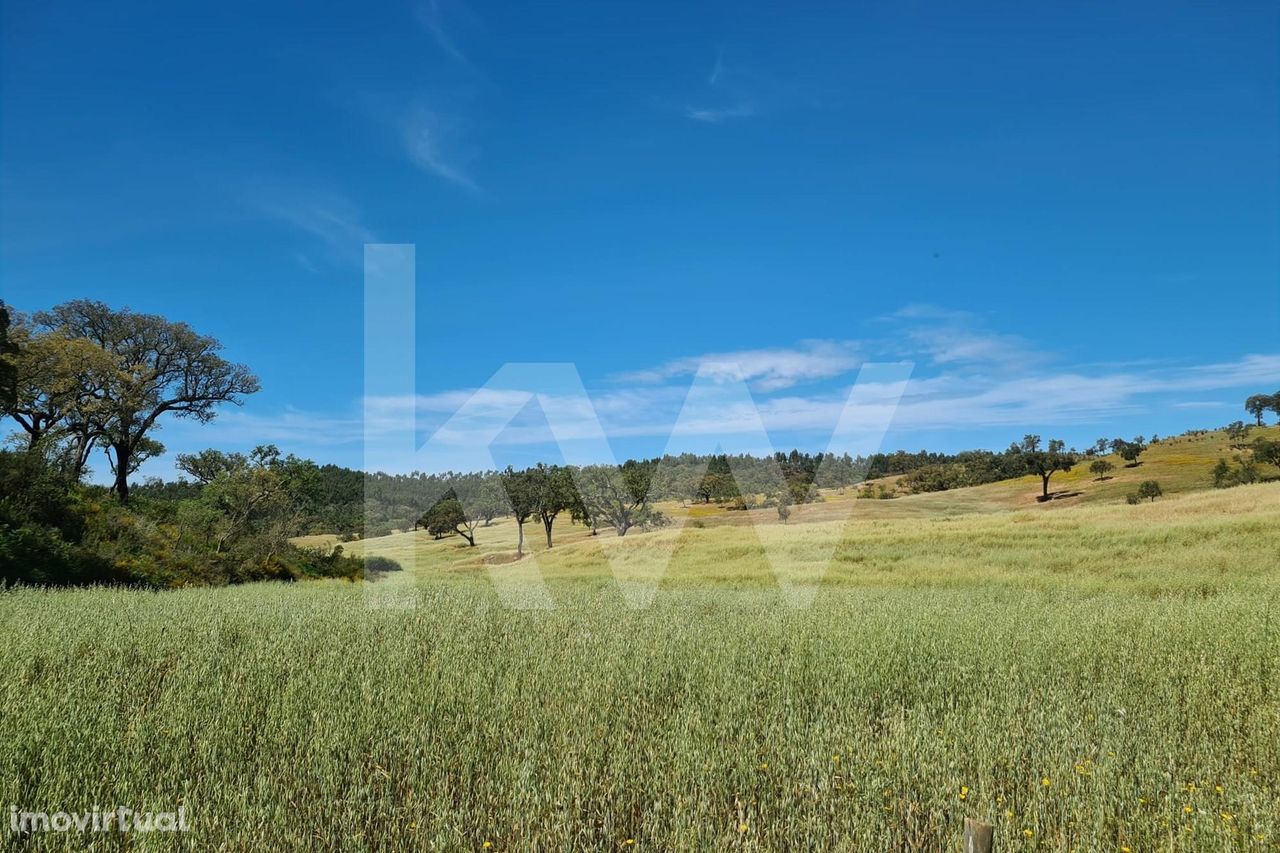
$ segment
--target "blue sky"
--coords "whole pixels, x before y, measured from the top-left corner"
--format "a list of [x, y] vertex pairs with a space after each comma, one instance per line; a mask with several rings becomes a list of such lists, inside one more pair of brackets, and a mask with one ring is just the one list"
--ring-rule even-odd
[[[426, 434], [506, 362], [575, 362], [619, 455], [662, 451], [700, 359], [739, 361], [775, 443], [822, 450], [860, 363], [912, 360], [914, 375], [884, 443], [890, 448], [1000, 446], [1030, 430], [1086, 444], [1099, 435], [1168, 432], [1238, 419], [1243, 396], [1280, 386], [1280, 12], [1274, 3], [1029, 4], [879, 3], [822, 5], [642, 3], [488, 4], [430, 1], [381, 4], [16, 4], [0, 6], [0, 296], [25, 311], [84, 296], [186, 320], [259, 372], [265, 390], [209, 427], [170, 422], [158, 436], [173, 450], [272, 442], [323, 461], [360, 464], [362, 248], [367, 241], [417, 245], [418, 411]], [[541, 453], [512, 428], [499, 460]], [[537, 433], [541, 415], [529, 410], [519, 420]]]

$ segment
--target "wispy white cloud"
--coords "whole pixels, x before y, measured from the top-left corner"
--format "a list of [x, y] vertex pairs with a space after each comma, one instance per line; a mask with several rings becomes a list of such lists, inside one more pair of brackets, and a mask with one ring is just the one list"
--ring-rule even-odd
[[1172, 403], [1173, 408], [1188, 409], [1211, 409], [1229, 407], [1229, 403], [1218, 401], [1182, 401]]
[[[1169, 395], [1187, 391], [1234, 391], [1280, 381], [1280, 354], [1256, 354], [1213, 364], [1085, 374], [1077, 371], [1039, 371], [1011, 378], [994, 378], [959, 369], [910, 380], [891, 416], [894, 432], [1005, 428], [1015, 433], [1024, 428], [1097, 425], [1104, 430], [1118, 418], [1150, 410], [1152, 406], [1203, 407], [1199, 403], [1167, 402]], [[228, 410], [209, 427], [200, 427], [200, 446], [247, 446], [270, 441], [301, 453], [344, 445], [373, 447], [375, 458], [398, 459], [387, 439], [403, 432], [408, 418], [416, 422], [420, 440], [432, 437], [431, 471], [482, 465], [485, 452], [477, 452], [477, 436], [496, 436], [495, 445], [545, 445], [550, 437], [545, 420], [526, 416], [532, 397], [522, 390], [456, 389], [423, 395], [374, 399], [339, 414], [288, 409], [273, 416]], [[736, 435], [758, 416], [770, 433], [828, 435], [842, 416], [847, 429], [872, 428], [885, 416], [876, 400], [897, 401], [899, 387], [858, 387], [866, 405], [844, 413], [851, 386], [847, 383], [806, 394], [775, 394], [758, 388], [754, 403], [738, 402], [680, 420], [680, 436]], [[562, 442], [591, 440], [602, 430], [610, 438], [668, 438], [690, 391], [684, 381], [591, 391], [589, 402], [569, 397], [542, 397], [539, 402], [557, 412], [555, 438]], [[661, 367], [637, 380], [675, 380], [687, 375], [693, 361]], [[774, 378], [834, 371], [836, 367], [791, 367], [780, 370]], [[754, 350], [733, 354], [753, 366], [753, 359], [780, 350]], [[758, 365], [752, 369], [757, 378], [773, 375]], [[466, 417], [456, 417], [465, 404]], [[185, 430], [178, 421], [172, 431]], [[405, 464], [420, 467], [420, 459]]]
[[[347, 262], [360, 259], [364, 244], [382, 242], [370, 227], [365, 224], [360, 210], [347, 199], [337, 194], [290, 188], [278, 188], [266, 190], [259, 188], [246, 193], [247, 202], [260, 213], [288, 224], [318, 240], [335, 259]], [[308, 255], [299, 254], [296, 259], [305, 268], [315, 272], [316, 266]]]
[[892, 327], [898, 350], [907, 356], [939, 365], [982, 365], [1007, 369], [1025, 369], [1043, 361], [1046, 357], [1022, 337], [989, 331], [977, 316], [971, 313], [929, 304], [914, 304], [879, 319]]
[[[1225, 362], [1186, 368], [1181, 372], [1185, 375], [1165, 379], [1162, 384], [1164, 390], [1175, 391], [1214, 390], [1219, 388], [1253, 384], [1262, 386], [1280, 380], [1280, 355], [1262, 354], [1250, 354], [1235, 362]], [[1222, 385], [1224, 378], [1230, 378], [1235, 385]]]
[[430, 34], [441, 51], [459, 63], [470, 64], [467, 57], [458, 46], [447, 25], [447, 19], [454, 17], [462, 10], [461, 4], [452, 3], [447, 7], [439, 0], [424, 0], [416, 5], [416, 18], [426, 32]]
[[704, 123], [720, 123], [728, 120], [749, 118], [760, 114], [760, 107], [746, 83], [746, 76], [737, 69], [728, 67], [724, 60], [724, 48], [719, 48], [714, 64], [706, 79], [705, 91], [700, 95], [701, 103], [684, 105], [683, 112], [688, 119]]
[[655, 368], [622, 374], [618, 378], [621, 382], [654, 383], [697, 373], [701, 367], [709, 367], [718, 375], [739, 375], [754, 389], [763, 392], [778, 391], [802, 382], [833, 378], [853, 370], [860, 363], [856, 343], [815, 340], [801, 342], [796, 348], [773, 348], [716, 353], [673, 360]]
[[710, 86], [715, 86], [719, 81], [724, 69], [723, 61], [724, 51], [723, 46], [717, 50], [716, 59], [706, 83]]
[[675, 102], [676, 109], [688, 119], [705, 124], [716, 124], [777, 114], [795, 109], [821, 109], [822, 100], [815, 88], [813, 77], [780, 79], [765, 68], [765, 63], [742, 58], [743, 51], [735, 51], [733, 56], [722, 46], [717, 51], [710, 70], [697, 87]]
[[467, 171], [467, 164], [475, 154], [463, 146], [459, 139], [460, 135], [457, 122], [449, 120], [436, 112], [422, 107], [412, 109], [404, 123], [403, 138], [406, 151], [413, 163], [424, 170], [472, 192], [480, 192], [479, 188]]
[[730, 106], [718, 108], [702, 107], [696, 107], [690, 106], [685, 108], [685, 116], [693, 120], [706, 123], [719, 123], [731, 119], [752, 117], [758, 114], [757, 106], [749, 103], [741, 103]]
[[[621, 374], [583, 400], [542, 395], [536, 402], [555, 410], [557, 440], [592, 440], [602, 427], [608, 438], [669, 437], [688, 395], [691, 378], [746, 381], [756, 397], [752, 405], [738, 400], [681, 422], [681, 435], [734, 434], [758, 415], [770, 432], [830, 434], [848, 400], [853, 371], [867, 363], [909, 359], [921, 366], [899, 399], [898, 388], [885, 389], [883, 399], [897, 401], [891, 425], [896, 432], [1067, 427], [1088, 424], [1107, 425], [1156, 408], [1217, 409], [1227, 404], [1187, 397], [1239, 394], [1244, 389], [1270, 388], [1280, 381], [1280, 354], [1253, 353], [1232, 360], [1192, 365], [1156, 360], [1064, 366], [1018, 337], [987, 332], [975, 315], [932, 306], [913, 306], [883, 318], [892, 334], [862, 341], [805, 340], [793, 345], [710, 353], [674, 359], [649, 368]], [[421, 438], [432, 435], [443, 466], [461, 465], [449, 455], [451, 447], [475, 454], [477, 435], [490, 436], [499, 444], [546, 444], [547, 422], [525, 416], [534, 397], [524, 390], [449, 389], [430, 394], [356, 401], [347, 413], [309, 413], [291, 409], [273, 417], [232, 411], [210, 428], [232, 442], [274, 441], [286, 446], [315, 447], [378, 441], [403, 432], [406, 419], [415, 420]], [[313, 205], [287, 209], [279, 215], [307, 231], [341, 244], [371, 236], [356, 220]], [[865, 417], [869, 429], [883, 416], [873, 405], [853, 418]], [[859, 394], [877, 390], [859, 385]]]

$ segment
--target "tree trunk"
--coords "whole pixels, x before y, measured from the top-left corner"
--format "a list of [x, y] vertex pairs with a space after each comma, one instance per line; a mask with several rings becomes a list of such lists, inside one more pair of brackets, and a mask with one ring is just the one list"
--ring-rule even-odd
[[87, 436], [82, 433], [77, 436], [76, 445], [76, 456], [73, 474], [77, 481], [81, 479], [87, 466], [88, 460], [98, 438]]
[[545, 529], [547, 545], [548, 550], [552, 548], [552, 529], [554, 521], [554, 518], [549, 520], [544, 518], [543, 520]]
[[128, 481], [131, 450], [127, 445], [116, 443], [113, 447], [116, 455], [116, 467], [114, 489], [121, 504], [127, 504], [129, 499], [129, 486]]
[[1042, 493], [1044, 499], [1048, 499], [1049, 495], [1049, 485], [1051, 474], [1042, 475], [1043, 485], [1043, 489]]
[[517, 520], [518, 532], [517, 559], [521, 559], [523, 555], [523, 546], [524, 542], [523, 525], [524, 522]]

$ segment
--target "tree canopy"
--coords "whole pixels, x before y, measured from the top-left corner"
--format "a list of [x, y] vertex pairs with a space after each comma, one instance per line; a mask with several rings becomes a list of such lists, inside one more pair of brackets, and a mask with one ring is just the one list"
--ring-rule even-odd
[[1036, 435], [1026, 435], [1020, 447], [1016, 445], [1010, 450], [1020, 453], [1027, 470], [1042, 477], [1042, 491], [1041, 500], [1049, 500], [1049, 483], [1053, 474], [1062, 471], [1069, 471], [1076, 462], [1076, 455], [1065, 451], [1065, 442], [1056, 439], [1049, 441], [1047, 449], [1042, 450], [1040, 436]]
[[1272, 394], [1256, 394], [1247, 398], [1245, 402], [1245, 410], [1255, 417], [1257, 426], [1262, 426], [1264, 422], [1263, 417], [1267, 411], [1271, 411], [1280, 417], [1280, 390]]
[[657, 462], [629, 460], [620, 466], [594, 465], [579, 469], [575, 480], [585, 511], [604, 524], [611, 526], [620, 538], [633, 528], [660, 526], [666, 523], [665, 517], [650, 506], [650, 491]]
[[243, 365], [229, 362], [219, 354], [223, 346], [214, 338], [198, 334], [187, 324], [125, 309], [113, 309], [101, 302], [76, 299], [35, 315], [35, 329], [65, 340], [87, 342], [97, 347], [109, 360], [110, 369], [101, 376], [102, 386], [94, 391], [97, 402], [86, 414], [89, 431], [106, 445], [115, 473], [114, 490], [122, 503], [129, 499], [129, 476], [137, 467], [135, 456], [148, 450], [146, 440], [164, 414], [206, 422], [212, 420], [220, 403], [239, 404], [244, 396], [259, 391], [259, 380]]

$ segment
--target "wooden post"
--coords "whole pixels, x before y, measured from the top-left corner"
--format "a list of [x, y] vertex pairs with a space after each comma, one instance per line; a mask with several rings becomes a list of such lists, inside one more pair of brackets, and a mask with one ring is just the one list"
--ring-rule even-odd
[[964, 830], [963, 849], [964, 853], [990, 853], [993, 849], [993, 825], [982, 821], [970, 818], [964, 818]]

